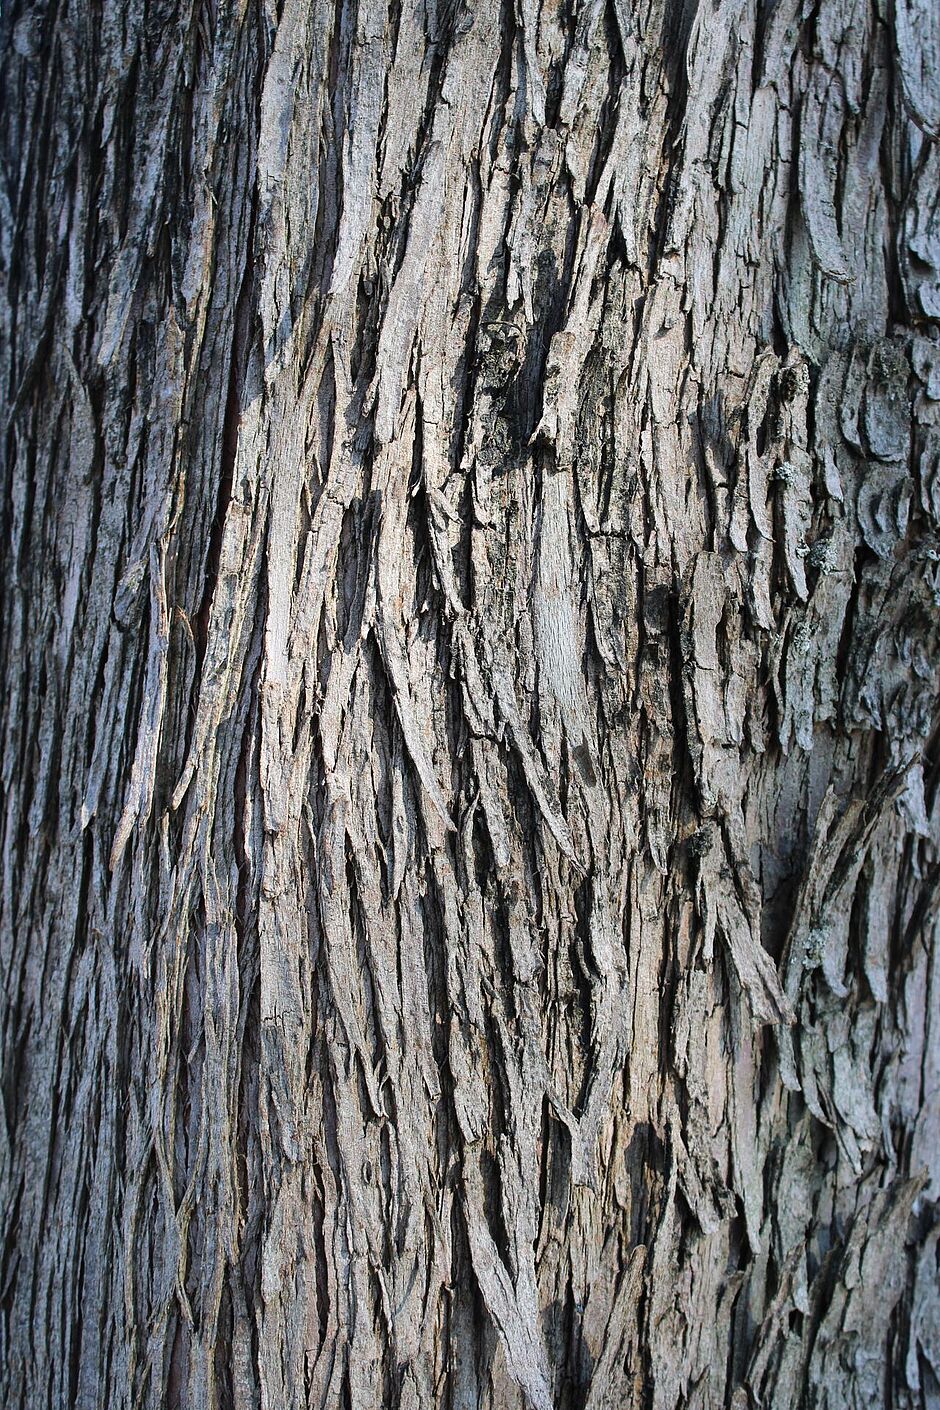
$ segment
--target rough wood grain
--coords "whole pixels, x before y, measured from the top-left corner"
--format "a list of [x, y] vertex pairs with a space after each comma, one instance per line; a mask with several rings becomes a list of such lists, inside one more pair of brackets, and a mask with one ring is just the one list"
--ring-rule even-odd
[[603, 1407], [923, 1410], [940, 1404], [940, 681], [940, 21], [932, 0], [505, 0], [4, 0], [0, 20], [0, 484], [2, 488], [0, 895], [0, 1400], [9, 1408], [599, 1410]]

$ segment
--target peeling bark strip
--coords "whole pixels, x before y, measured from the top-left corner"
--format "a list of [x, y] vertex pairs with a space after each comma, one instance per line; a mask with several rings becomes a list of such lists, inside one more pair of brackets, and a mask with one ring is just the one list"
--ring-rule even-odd
[[0, 28], [2, 555], [0, 1398], [4, 1406], [515, 1410], [923, 1408], [940, 1404], [940, 13], [932, 0], [574, 0], [191, 0], [3, 0]]

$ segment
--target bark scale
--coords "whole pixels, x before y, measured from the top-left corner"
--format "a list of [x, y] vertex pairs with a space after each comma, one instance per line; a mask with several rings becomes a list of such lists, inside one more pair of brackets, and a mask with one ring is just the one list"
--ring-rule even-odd
[[940, 966], [940, 707], [940, 18], [931, 0], [516, 0], [502, 5], [421, 0], [3, 0], [2, 26], [2, 597], [0, 1395], [8, 1407], [578, 1407], [925, 1407], [940, 1404]]

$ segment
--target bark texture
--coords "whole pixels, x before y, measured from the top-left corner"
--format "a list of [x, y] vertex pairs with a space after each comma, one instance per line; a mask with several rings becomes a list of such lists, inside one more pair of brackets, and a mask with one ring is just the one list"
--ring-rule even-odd
[[940, 9], [924, 0], [2, 0], [0, 140], [2, 495], [0, 902], [0, 1399], [9, 1410], [108, 1407], [532, 1410], [936, 1408], [940, 1402], [940, 681]]

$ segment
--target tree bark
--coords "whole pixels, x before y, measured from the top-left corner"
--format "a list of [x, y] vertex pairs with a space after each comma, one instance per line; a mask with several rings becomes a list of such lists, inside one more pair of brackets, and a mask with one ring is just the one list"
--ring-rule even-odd
[[932, 0], [96, 0], [2, 0], [2, 574], [0, 1396], [5, 1406], [564, 1410], [940, 1406], [940, 340], [940, 13]]

